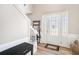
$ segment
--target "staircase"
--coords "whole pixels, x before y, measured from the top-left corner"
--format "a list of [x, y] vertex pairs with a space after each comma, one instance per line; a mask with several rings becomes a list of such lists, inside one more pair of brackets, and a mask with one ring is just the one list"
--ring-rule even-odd
[[18, 11], [19, 11], [24, 18], [25, 18], [28, 23], [31, 23], [29, 24], [30, 28], [30, 31], [29, 29], [30, 33], [30, 39], [29, 43], [33, 44], [34, 48], [33, 47], [34, 53], [37, 51], [37, 36], [36, 35], [38, 34], [37, 30], [36, 30], [32, 27], [30, 18], [28, 18], [28, 17], [17, 5], [13, 5], [17, 10]]
[[1, 23], [0, 24], [1, 24], [0, 27], [1, 28], [0, 33], [0, 40], [1, 38], [0, 43], [0, 51], [2, 51], [17, 45], [23, 42], [29, 42], [30, 40], [30, 30], [32, 30], [31, 27], [31, 21], [26, 14], [24, 14], [20, 8], [19, 9], [18, 5], [13, 5], [9, 4], [11, 5], [6, 4], [4, 5], [0, 5], [0, 9], [1, 7], [0, 12], [0, 17], [1, 15], [0, 20]]

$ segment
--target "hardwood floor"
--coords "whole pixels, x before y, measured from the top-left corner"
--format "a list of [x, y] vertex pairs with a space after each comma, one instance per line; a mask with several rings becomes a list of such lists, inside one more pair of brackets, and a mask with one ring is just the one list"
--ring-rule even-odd
[[39, 44], [37, 48], [37, 53], [36, 51], [35, 55], [71, 55], [71, 50], [67, 48], [60, 47], [59, 51], [53, 50], [46, 48], [45, 47], [46, 44], [40, 43], [42, 44]]

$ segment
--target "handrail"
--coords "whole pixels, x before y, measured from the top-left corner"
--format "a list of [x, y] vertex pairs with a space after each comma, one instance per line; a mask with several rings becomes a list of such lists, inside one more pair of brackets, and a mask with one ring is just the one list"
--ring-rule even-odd
[[[31, 20], [26, 16], [28, 15], [26, 15], [21, 11], [19, 7], [16, 6], [18, 5], [13, 4], [13, 5], [17, 10], [18, 11], [22, 14], [20, 15], [24, 15], [22, 16], [27, 20], [31, 22]], [[33, 30], [34, 33], [37, 34], [38, 34], [37, 30], [35, 30], [30, 24], [30, 29]]]
[[33, 32], [34, 34], [38, 34], [37, 30], [35, 29], [31, 26], [30, 25], [30, 29], [34, 31]]
[[18, 11], [22, 14], [20, 15], [24, 15], [22, 16], [27, 20], [29, 21], [27, 22], [31, 22], [31, 20], [26, 16], [28, 15], [26, 15], [21, 11], [19, 7], [16, 6], [18, 5], [13, 4], [13, 5], [17, 10]]

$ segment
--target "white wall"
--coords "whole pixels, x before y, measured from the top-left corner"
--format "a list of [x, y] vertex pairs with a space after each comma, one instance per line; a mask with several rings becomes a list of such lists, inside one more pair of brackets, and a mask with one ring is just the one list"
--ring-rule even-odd
[[[63, 4], [65, 5], [61, 4], [35, 4], [37, 5], [33, 5], [33, 11], [31, 15], [28, 16], [33, 20], [40, 20], [41, 22], [42, 18], [42, 15], [49, 14], [57, 13], [67, 11], [68, 13], [68, 31], [69, 33], [67, 37], [65, 38], [62, 39], [64, 40], [59, 40], [61, 41], [60, 45], [65, 47], [69, 47], [71, 42], [72, 42], [77, 39], [79, 40], [79, 5], [75, 4], [77, 5], [73, 4], [75, 5], [69, 4]], [[60, 42], [55, 40], [54, 39], [56, 45], [57, 42]], [[41, 42], [43, 40], [41, 37]], [[43, 35], [42, 37], [44, 37]], [[44, 43], [44, 42], [43, 41], [43, 43]]]
[[17, 7], [20, 8], [21, 11], [25, 14], [31, 14], [32, 12], [32, 4], [16, 4]]
[[[7, 4], [3, 5], [0, 5], [0, 44], [8, 43], [13, 41], [22, 39], [28, 37], [29, 39], [30, 36], [29, 37], [30, 33], [30, 27], [29, 29], [30, 25], [30, 23], [26, 20], [29, 18], [25, 19], [22, 14], [18, 11], [17, 10], [14, 6], [13, 8], [13, 5], [7, 5], [9, 4], [5, 5]], [[26, 41], [30, 40], [28, 39], [26, 39]]]
[[79, 32], [79, 5], [70, 5], [66, 4], [68, 5], [63, 4], [65, 5], [61, 4], [35, 4], [37, 5], [33, 5], [33, 11], [31, 15], [28, 16], [33, 20], [42, 20], [42, 15], [46, 14], [51, 13], [59, 12], [68, 11], [69, 15], [69, 33], [78, 34]]

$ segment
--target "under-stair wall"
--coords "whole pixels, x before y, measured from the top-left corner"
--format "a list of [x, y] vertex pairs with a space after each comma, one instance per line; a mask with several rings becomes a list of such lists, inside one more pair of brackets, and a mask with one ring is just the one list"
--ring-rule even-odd
[[[23, 40], [25, 39], [26, 42], [30, 40], [30, 19], [19, 10], [19, 8], [16, 7], [16, 5], [5, 4], [5, 5], [4, 4], [3, 5], [0, 5], [0, 47], [1, 47], [1, 45], [3, 46], [5, 44], [9, 43], [14, 41], [17, 41], [16, 43], [13, 43], [13, 45], [12, 44], [10, 45], [10, 44], [9, 45], [5, 46], [5, 49], [10, 47], [9, 46], [11, 47], [11, 45], [13, 46], [13, 45], [17, 45], [18, 43], [17, 42], [20, 42], [21, 44], [22, 38]], [[0, 50], [4, 48], [0, 48]]]

